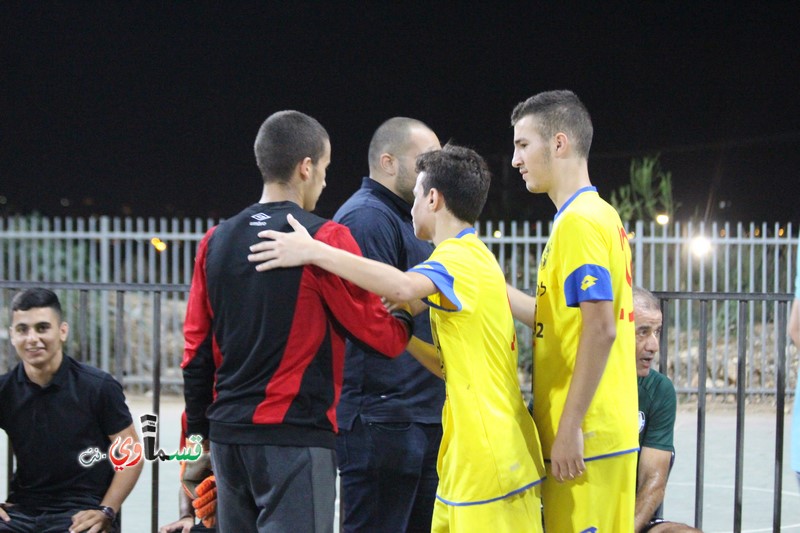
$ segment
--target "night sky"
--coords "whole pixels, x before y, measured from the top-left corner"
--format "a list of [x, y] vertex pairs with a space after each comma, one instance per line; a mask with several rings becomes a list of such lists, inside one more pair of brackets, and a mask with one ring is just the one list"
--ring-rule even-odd
[[596, 130], [589, 163], [592, 180], [604, 196], [627, 181], [631, 158], [660, 153], [663, 168], [672, 172], [680, 218], [698, 217], [732, 221], [798, 222], [800, 191], [800, 30], [792, 2], [735, 3], [641, 2], [619, 3], [431, 3], [421, 8], [398, 2], [4, 2], [0, 3], [0, 214], [40, 212], [47, 215], [230, 216], [260, 197], [261, 183], [251, 147], [260, 124], [271, 112], [294, 108], [316, 117], [331, 134], [332, 163], [317, 213], [329, 217], [367, 173], [366, 150], [373, 131], [384, 119], [402, 114], [426, 121], [440, 137], [473, 147], [488, 159], [496, 177], [484, 218], [551, 219], [555, 210], [547, 197], [530, 195], [510, 161], [513, 139], [508, 115], [516, 103], [542, 90], [566, 88], [576, 91], [591, 112]]

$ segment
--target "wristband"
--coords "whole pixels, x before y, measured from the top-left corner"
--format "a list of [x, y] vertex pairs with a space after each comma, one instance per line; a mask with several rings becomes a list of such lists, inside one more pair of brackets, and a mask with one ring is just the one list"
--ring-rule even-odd
[[113, 523], [116, 517], [116, 512], [112, 507], [108, 506], [101, 506], [103, 505], [99, 506], [99, 510], [108, 518], [111, 523]]
[[408, 330], [408, 337], [409, 339], [413, 336], [415, 327], [414, 319], [410, 312], [404, 309], [396, 309], [391, 311], [391, 315], [395, 318], [403, 322], [406, 326]]

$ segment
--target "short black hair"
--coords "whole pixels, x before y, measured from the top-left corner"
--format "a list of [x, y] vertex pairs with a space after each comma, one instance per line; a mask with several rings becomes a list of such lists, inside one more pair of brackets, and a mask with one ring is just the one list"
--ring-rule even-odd
[[26, 311], [35, 308], [50, 308], [54, 310], [60, 323], [63, 319], [63, 315], [61, 305], [57, 296], [53, 291], [43, 288], [30, 288], [22, 291], [16, 294], [11, 303], [11, 310], [12, 316], [15, 311]]
[[549, 140], [560, 131], [568, 135], [578, 155], [588, 158], [593, 136], [593, 125], [587, 108], [573, 92], [568, 90], [557, 90], [539, 93], [516, 105], [511, 114], [511, 126], [526, 116], [533, 115], [539, 120], [539, 133], [543, 139]]
[[491, 174], [484, 159], [472, 149], [448, 143], [442, 149], [421, 154], [416, 161], [416, 172], [425, 172], [425, 178], [422, 184], [424, 193], [428, 193], [434, 187], [444, 196], [446, 204], [451, 213], [460, 220], [473, 225], [482, 211], [486, 201], [491, 180]]
[[377, 128], [371, 140], [368, 151], [368, 164], [371, 171], [380, 167], [380, 155], [387, 152], [394, 154], [405, 152], [409, 147], [409, 141], [412, 128], [422, 128], [431, 129], [423, 122], [416, 119], [405, 117], [394, 117], [387, 120]]
[[299, 111], [285, 110], [270, 115], [262, 124], [256, 138], [254, 148], [257, 164], [265, 183], [270, 182], [288, 182], [297, 164], [308, 156], [314, 164], [323, 156], [325, 149], [325, 142], [329, 140], [329, 135], [323, 126], [315, 119]]

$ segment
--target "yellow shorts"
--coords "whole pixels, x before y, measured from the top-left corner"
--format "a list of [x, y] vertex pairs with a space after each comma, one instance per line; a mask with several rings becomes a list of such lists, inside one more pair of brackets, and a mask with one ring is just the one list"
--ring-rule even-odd
[[449, 505], [442, 502], [437, 498], [435, 502], [431, 529], [432, 533], [471, 533], [480, 532], [503, 533], [542, 533], [541, 483], [520, 493], [488, 503], [472, 505]]
[[542, 488], [545, 528], [548, 533], [602, 533], [633, 532], [634, 526], [636, 483], [637, 453], [633, 452], [607, 458], [587, 461], [585, 473], [577, 480], [559, 483], [552, 477], [549, 461], [547, 465], [547, 476]]

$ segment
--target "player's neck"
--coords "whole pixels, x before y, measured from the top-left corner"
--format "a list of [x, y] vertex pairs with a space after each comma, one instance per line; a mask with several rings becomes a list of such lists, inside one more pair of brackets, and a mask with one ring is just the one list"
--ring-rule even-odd
[[302, 195], [299, 189], [290, 183], [269, 183], [264, 185], [259, 203], [269, 203], [289, 201], [293, 202], [303, 207], [303, 200]]
[[592, 185], [589, 177], [587, 161], [584, 159], [577, 161], [570, 161], [562, 166], [554, 179], [555, 186], [547, 193], [558, 210], [579, 190]]
[[433, 238], [433, 242], [436, 246], [447, 239], [454, 238], [465, 229], [472, 228], [472, 225], [453, 216], [448, 213], [446, 216], [438, 216], [436, 222], [436, 227]]

